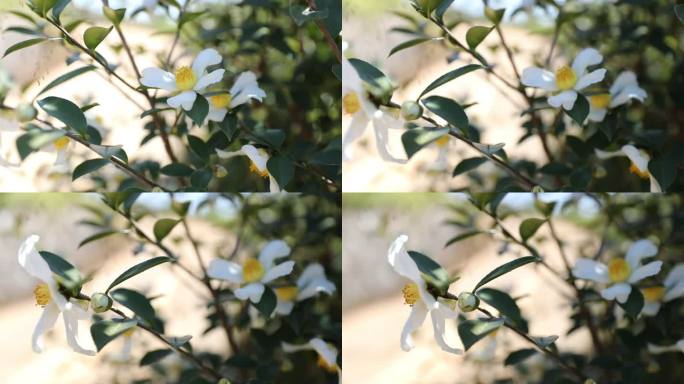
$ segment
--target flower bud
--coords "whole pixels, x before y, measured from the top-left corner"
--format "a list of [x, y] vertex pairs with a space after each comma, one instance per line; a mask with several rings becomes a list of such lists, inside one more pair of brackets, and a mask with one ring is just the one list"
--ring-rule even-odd
[[214, 177], [219, 178], [223, 178], [227, 176], [228, 174], [228, 170], [227, 172], [226, 168], [221, 165], [217, 165], [213, 167], [213, 173]]
[[31, 104], [23, 103], [17, 106], [15, 110], [16, 115], [17, 119], [21, 122], [28, 122], [34, 120], [37, 115], [37, 111]]
[[415, 120], [421, 117], [423, 112], [423, 108], [415, 101], [405, 101], [401, 107], [401, 112], [402, 116], [405, 120], [410, 121]]
[[216, 384], [231, 384], [230, 380], [226, 379], [228, 378], [223, 378]]
[[540, 186], [536, 185], [532, 188], [532, 192], [535, 193], [543, 193], [545, 192], [543, 188]]
[[108, 295], [101, 293], [96, 293], [91, 296], [91, 307], [95, 313], [102, 313], [108, 311], [111, 307], [113, 303], [112, 299]]
[[480, 303], [480, 299], [474, 294], [469, 292], [462, 292], [458, 297], [458, 305], [460, 309], [464, 312], [469, 312], [473, 311], [478, 308]]
[[156, 186], [151, 189], [151, 192], [160, 193], [158, 192], [163, 192], [163, 191], [160, 186]]

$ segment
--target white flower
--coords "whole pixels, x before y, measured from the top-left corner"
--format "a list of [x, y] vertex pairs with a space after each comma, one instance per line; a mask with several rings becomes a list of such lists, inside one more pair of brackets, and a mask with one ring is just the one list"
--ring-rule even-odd
[[80, 344], [78, 338], [78, 321], [88, 319], [90, 314], [82, 308], [79, 303], [67, 298], [59, 292], [59, 287], [47, 263], [36, 250], [35, 245], [39, 240], [39, 236], [31, 234], [22, 244], [18, 252], [18, 263], [23, 267], [25, 271], [35, 279], [37, 284], [34, 293], [37, 305], [43, 307], [43, 312], [34, 330], [32, 338], [32, 345], [34, 352], [41, 353], [43, 349], [42, 335], [53, 328], [58, 317], [62, 313], [68, 343], [75, 352], [90, 356], [96, 355], [94, 351], [83, 348]]
[[285, 276], [291, 273], [294, 265], [294, 261], [288, 261], [278, 264], [274, 263], [277, 259], [289, 256], [291, 249], [283, 240], [273, 240], [266, 244], [262, 249], [258, 258], [249, 257], [242, 265], [221, 259], [215, 259], [211, 261], [208, 270], [209, 277], [224, 280], [235, 284], [239, 284], [242, 286], [234, 291], [234, 295], [241, 300], [251, 300], [253, 304], [260, 302], [265, 288], [265, 284], [273, 281], [280, 277]]
[[274, 288], [278, 299], [275, 313], [282, 315], [289, 315], [293, 309], [296, 302], [302, 301], [318, 295], [320, 293], [331, 295], [335, 292], [336, 288], [333, 282], [329, 281], [326, 277], [322, 264], [314, 263], [306, 267], [298, 279], [296, 286], [289, 286]]
[[343, 78], [342, 91], [343, 113], [352, 117], [352, 119], [346, 131], [343, 135], [342, 144], [343, 160], [350, 160], [351, 156], [348, 148], [350, 144], [361, 137], [368, 125], [372, 122], [374, 129], [376, 145], [378, 152], [383, 160], [399, 163], [405, 163], [405, 160], [394, 157], [389, 151], [388, 134], [389, 128], [399, 128], [403, 125], [402, 121], [378, 109], [367, 99], [365, 90], [361, 79], [356, 71], [347, 59], [343, 59], [342, 66], [342, 74]]
[[662, 189], [659, 183], [649, 170], [648, 165], [650, 161], [650, 157], [647, 152], [638, 149], [632, 145], [625, 145], [620, 150], [612, 152], [608, 152], [596, 149], [596, 154], [599, 159], [606, 159], [621, 156], [625, 156], [629, 158], [631, 162], [630, 171], [641, 178], [650, 180], [650, 192], [661, 193]]
[[223, 69], [218, 69], [206, 74], [207, 67], [221, 63], [222, 58], [216, 50], [212, 49], [206, 49], [201, 51], [193, 62], [192, 67], [182, 66], [176, 70], [175, 75], [158, 68], [148, 68], [143, 70], [140, 82], [144, 86], [152, 88], [159, 88], [171, 92], [174, 96], [168, 98], [167, 103], [172, 107], [176, 108], [181, 107], [187, 111], [191, 110], [198, 93], [201, 93], [205, 88], [222, 80], [225, 70]]
[[250, 170], [264, 178], [268, 177], [270, 185], [270, 192], [286, 192], [281, 189], [276, 180], [269, 172], [267, 167], [267, 163], [270, 157], [266, 150], [261, 148], [257, 148], [250, 144], [242, 146], [240, 150], [236, 151], [227, 151], [216, 149], [217, 155], [223, 159], [229, 159], [233, 157], [243, 155], [248, 157], [250, 161]]
[[573, 275], [577, 278], [609, 285], [599, 293], [605, 300], [616, 300], [620, 303], [625, 303], [630, 295], [633, 285], [645, 278], [656, 275], [662, 267], [662, 261], [653, 261], [645, 265], [641, 265], [642, 259], [655, 256], [658, 251], [656, 246], [649, 240], [644, 239], [634, 242], [628, 251], [625, 258], [614, 258], [609, 261], [608, 265], [591, 259], [582, 258], [577, 261], [572, 271]]
[[420, 327], [429, 313], [431, 316], [435, 340], [442, 350], [459, 355], [462, 351], [447, 344], [444, 338], [445, 330], [445, 322], [447, 318], [454, 319], [458, 317], [457, 312], [434, 297], [427, 291], [427, 283], [422, 277], [417, 265], [409, 255], [404, 245], [408, 240], [407, 235], [401, 235], [393, 242], [388, 251], [388, 261], [395, 271], [410, 281], [402, 290], [406, 304], [411, 305], [411, 313], [404, 326], [400, 339], [401, 348], [405, 351], [409, 351], [413, 348], [412, 333]]
[[645, 302], [641, 313], [647, 316], [655, 316], [658, 312], [662, 304], [681, 297], [684, 297], [684, 263], [680, 263], [671, 270], [665, 280], [663, 286], [656, 286], [641, 289]]
[[684, 339], [680, 339], [676, 344], [669, 346], [657, 346], [649, 343], [648, 348], [649, 352], [653, 354], [657, 354], [669, 352], [680, 352], [684, 353]]
[[114, 362], [119, 363], [125, 363], [130, 361], [131, 357], [131, 353], [133, 345], [133, 338], [137, 328], [135, 325], [122, 334], [119, 339], [121, 339], [121, 349], [117, 352], [111, 355], [109, 359]]
[[332, 373], [341, 373], [340, 367], [337, 365], [338, 349], [333, 344], [327, 343], [323, 340], [319, 338], [312, 338], [307, 344], [299, 345], [295, 345], [282, 342], [282, 350], [287, 353], [310, 350], [316, 351], [319, 356], [318, 365], [325, 370]]
[[632, 71], [625, 71], [618, 76], [610, 89], [608, 93], [594, 95], [589, 97], [590, 105], [590, 112], [587, 118], [591, 121], [600, 122], [604, 120], [608, 110], [622, 105], [628, 103], [632, 98], [643, 102], [647, 96], [646, 91], [639, 87], [636, 76]]
[[255, 74], [249, 71], [240, 74], [231, 88], [228, 94], [220, 94], [209, 97], [209, 110], [207, 118], [212, 121], [222, 122], [229, 109], [233, 109], [240, 105], [247, 103], [250, 99], [254, 99], [260, 102], [266, 97], [266, 93], [259, 88]]
[[438, 153], [434, 163], [430, 164], [429, 169], [437, 171], [444, 171], [449, 169], [448, 158], [449, 149], [450, 141], [450, 134], [445, 134], [430, 145], [437, 149]]
[[572, 67], [567, 66], [563, 66], [557, 69], [555, 73], [536, 67], [526, 68], [523, 72], [521, 80], [522, 84], [531, 87], [538, 88], [554, 93], [554, 95], [548, 97], [547, 102], [552, 106], [556, 108], [562, 107], [567, 110], [571, 110], [574, 106], [578, 93], [589, 86], [603, 80], [606, 73], [605, 68], [597, 69], [591, 72], [587, 72], [587, 67], [599, 64], [603, 61], [603, 57], [596, 49], [590, 48], [586, 48], [579, 53], [573, 62]]

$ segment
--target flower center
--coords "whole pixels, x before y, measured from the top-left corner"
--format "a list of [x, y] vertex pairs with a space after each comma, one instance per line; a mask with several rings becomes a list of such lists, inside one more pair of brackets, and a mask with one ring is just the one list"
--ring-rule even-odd
[[37, 305], [44, 307], [51, 301], [51, 294], [48, 285], [44, 283], [40, 283], [42, 284], [38, 284], [34, 290], [34, 294]]
[[231, 95], [227, 94], [221, 94], [223, 95], [219, 95], [211, 96], [210, 99], [211, 104], [217, 109], [221, 109], [226, 108], [230, 105], [232, 99]]
[[442, 148], [448, 145], [450, 139], [448, 134], [446, 135], [445, 135], [436, 140], [435, 143], [438, 147]]
[[402, 290], [403, 295], [406, 305], [412, 306], [416, 303], [419, 298], [419, 290], [417, 285], [413, 283], [409, 283], [404, 286]]
[[197, 82], [197, 78], [191, 68], [187, 66], [183, 66], [178, 69], [175, 74], [176, 81], [176, 85], [179, 90], [186, 91], [193, 89], [193, 88]]
[[621, 258], [616, 258], [609, 261], [608, 267], [609, 277], [612, 282], [617, 283], [626, 281], [629, 277], [631, 273], [631, 269], [630, 266], [625, 259]]
[[137, 327], [133, 326], [122, 334], [125, 337], [132, 337], [135, 332]]
[[557, 87], [562, 91], [570, 90], [574, 88], [577, 82], [577, 76], [573, 69], [567, 66], [563, 66], [556, 71], [556, 79]]
[[336, 373], [337, 371], [337, 367], [338, 366], [329, 364], [321, 355], [319, 355], [317, 364], [326, 371], [332, 373]]
[[264, 276], [265, 270], [262, 264], [257, 259], [253, 258], [248, 258], [245, 262], [243, 266], [243, 277], [245, 282], [250, 283], [258, 281]]
[[612, 99], [611, 95], [609, 94], [598, 94], [590, 97], [590, 102], [593, 107], [600, 109], [604, 109], [608, 108]]
[[283, 287], [275, 288], [275, 292], [279, 300], [291, 302], [295, 300], [298, 294], [298, 288], [295, 286], [290, 286], [286, 287]]
[[650, 176], [648, 171], [639, 169], [640, 168], [635, 165], [637, 164], [632, 163], [629, 169], [630, 172], [644, 179], [649, 179]]
[[263, 178], [268, 178], [269, 174], [267, 169], [261, 169], [252, 161], [250, 161], [250, 165], [249, 170]]
[[652, 287], [642, 288], [641, 291], [643, 295], [646, 302], [656, 302], [662, 300], [665, 294], [665, 288], [662, 286], [656, 286]]
[[65, 136], [63, 136], [54, 141], [53, 144], [56, 150], [61, 151], [65, 149], [69, 143], [69, 138]]
[[350, 114], [354, 114], [360, 110], [361, 104], [358, 96], [355, 92], [351, 92], [344, 95], [343, 100], [343, 109], [345, 113]]

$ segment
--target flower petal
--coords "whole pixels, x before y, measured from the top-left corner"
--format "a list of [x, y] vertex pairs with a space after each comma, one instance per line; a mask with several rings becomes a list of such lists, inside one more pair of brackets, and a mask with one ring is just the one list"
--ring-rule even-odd
[[611, 100], [610, 107], [613, 108], [627, 103], [632, 99], [638, 100], [643, 103], [647, 96], [646, 91], [641, 88], [637, 85], [630, 85], [622, 90], [614, 96]]
[[684, 297], [684, 281], [680, 281], [680, 282], [674, 285], [667, 288], [666, 292], [663, 298], [663, 301], [666, 302], [682, 297]]
[[289, 315], [292, 311], [294, 307], [294, 302], [293, 302], [278, 300], [276, 307], [274, 311], [275, 313], [280, 315], [285, 316]]
[[140, 83], [147, 87], [153, 88], [157, 88], [172, 92], [176, 91], [177, 89], [175, 76], [168, 72], [158, 68], [147, 68], [142, 71], [142, 78], [140, 78]]
[[412, 333], [420, 327], [423, 323], [428, 313], [427, 307], [418, 304], [412, 306], [410, 315], [403, 327], [400, 338], [401, 348], [407, 352], [414, 348], [412, 337]]
[[654, 261], [640, 267], [633, 271], [628, 280], [629, 283], [635, 283], [648, 277], [653, 276], [659, 273], [661, 269], [663, 262], [661, 261]]
[[610, 287], [603, 289], [600, 293], [603, 298], [607, 300], [613, 300], [617, 299], [618, 303], [625, 303], [630, 293], [632, 288], [630, 284], [624, 283], [619, 283]]
[[249, 298], [250, 301], [255, 304], [261, 301], [261, 298], [266, 287], [261, 283], [257, 282], [258, 283], [251, 283], [234, 291], [234, 296], [241, 300], [246, 300]]
[[358, 112], [354, 114], [351, 122], [346, 130], [343, 135], [342, 141], [342, 145], [343, 159], [347, 161], [351, 159], [351, 155], [348, 148], [350, 144], [360, 138], [363, 134], [370, 121], [366, 114], [361, 112]]
[[629, 264], [632, 269], [637, 269], [640, 265], [642, 259], [655, 256], [658, 252], [657, 246], [651, 241], [647, 239], [641, 239], [634, 242], [630, 247], [626, 254], [625, 258]]
[[304, 300], [317, 295], [319, 293], [324, 293], [328, 295], [332, 295], [336, 290], [336, 286], [330, 281], [325, 278], [317, 278], [309, 283], [302, 289], [298, 293], [297, 300], [299, 301]]
[[651, 158], [645, 153], [641, 151], [632, 145], [626, 145], [622, 147], [622, 151], [640, 171], [645, 172], [649, 172], [648, 168], [648, 164]]
[[272, 268], [267, 270], [265, 274], [261, 280], [264, 284], [272, 281], [280, 277], [288, 275], [292, 272], [294, 265], [294, 261], [286, 261], [282, 263], [274, 266]]
[[646, 302], [643, 307], [640, 313], [645, 316], [655, 316], [658, 312], [661, 306], [661, 303], [657, 302]]
[[684, 263], [679, 263], [670, 271], [664, 281], [664, 286], [668, 287], [684, 282]]
[[228, 111], [227, 108], [216, 108], [210, 105], [209, 110], [207, 117], [208, 121], [222, 122], [225, 118], [226, 115]]
[[593, 48], [586, 48], [578, 54], [573, 62], [572, 67], [578, 77], [583, 77], [581, 76], [585, 74], [587, 67], [599, 64], [603, 61], [603, 56], [599, 52], [599, 51]]
[[232, 97], [230, 107], [234, 108], [249, 101], [249, 99], [254, 99], [261, 102], [266, 96], [266, 93], [259, 87], [255, 74], [249, 71], [240, 74], [231, 88], [230, 93]]
[[572, 271], [573, 276], [579, 279], [589, 280], [601, 283], [608, 283], [610, 280], [608, 274], [608, 269], [606, 265], [602, 263], [590, 259], [582, 258], [577, 260]]
[[54, 282], [51, 271], [47, 263], [38, 252], [35, 247], [40, 238], [38, 235], [30, 235], [21, 245], [18, 252], [18, 262], [29, 275], [46, 283]]
[[174, 96], [167, 99], [167, 104], [174, 108], [182, 107], [184, 110], [189, 111], [191, 110], [198, 94], [194, 91], [186, 91]]
[[43, 352], [43, 344], [42, 335], [54, 327], [54, 325], [60, 313], [59, 308], [53, 304], [49, 304], [44, 308], [41, 316], [39, 320], [34, 329], [32, 337], [32, 347], [34, 352], [39, 353]]
[[604, 120], [607, 113], [607, 109], [603, 108], [594, 108], [592, 107], [588, 116], [588, 120], [594, 122], [601, 122]]
[[207, 275], [211, 278], [224, 280], [232, 283], [239, 284], [243, 282], [243, 275], [242, 266], [236, 263], [235, 263], [221, 259], [213, 259], [210, 263], [207, 270]]
[[246, 155], [242, 150], [234, 151], [227, 151], [219, 149], [216, 149], [216, 152], [219, 158], [224, 159], [229, 159], [238, 156], [242, 156]]
[[601, 159], [606, 159], [616, 157], [626, 156], [626, 154], [621, 150], [609, 152], [610, 151], [605, 151], [597, 149], [595, 149], [595, 153], [598, 158]]
[[538, 67], [531, 67], [525, 69], [522, 74], [521, 81], [522, 84], [529, 87], [539, 88], [548, 91], [553, 91], [557, 90], [555, 75], [553, 73]]
[[408, 236], [404, 235], [401, 235], [394, 240], [388, 251], [388, 261], [389, 263], [397, 273], [418, 285], [423, 285], [423, 280], [420, 275], [420, 272], [416, 264], [405, 249], [405, 244], [408, 240]]
[[289, 256], [291, 252], [291, 249], [284, 240], [270, 240], [261, 250], [258, 258], [262, 265], [267, 269], [273, 266], [275, 260]]
[[609, 90], [610, 93], [613, 97], [629, 86], [636, 85], [638, 86], [637, 78], [635, 73], [631, 71], [624, 71], [620, 73], [613, 83]]
[[217, 51], [213, 49], [209, 48], [201, 51], [195, 59], [192, 65], [192, 69], [195, 75], [199, 78], [203, 76], [205, 71], [208, 66], [215, 65], [221, 63], [222, 59], [221, 55]]
[[653, 193], [663, 193], [662, 188], [657, 180], [653, 175], [649, 175], [650, 188], [650, 192]]
[[462, 354], [462, 351], [460, 349], [449, 346], [444, 338], [445, 330], [445, 322], [447, 318], [451, 318], [453, 311], [448, 310], [448, 308], [440, 303], [437, 308], [431, 311], [431, 317], [433, 326], [434, 336], [437, 343], [440, 347], [444, 351], [456, 354]]
[[576, 90], [581, 90], [593, 84], [601, 82], [605, 77], [607, 70], [602, 68], [593, 71], [584, 75], [580, 77], [576, 84], [574, 88]]
[[390, 116], [379, 110], [375, 112], [373, 119], [374, 130], [376, 141], [376, 147], [382, 159], [386, 161], [402, 164], [407, 162], [406, 160], [397, 158], [392, 155], [389, 150], [388, 133], [388, 129], [401, 125], [402, 125], [401, 121]]
[[571, 110], [574, 106], [574, 104], [577, 98], [577, 92], [574, 90], [567, 90], [555, 95], [549, 96], [546, 101], [552, 106], [556, 108], [562, 107], [567, 110]]
[[87, 312], [78, 306], [70, 302], [67, 303], [63, 312], [63, 318], [66, 331], [67, 341], [70, 346], [75, 352], [89, 356], [93, 356], [97, 353], [94, 351], [83, 348], [80, 344], [78, 338], [78, 321], [88, 317]]
[[267, 163], [269, 156], [252, 145], [248, 144], [241, 147], [243, 153], [254, 163], [257, 168], [261, 171], [267, 170]]
[[312, 338], [309, 343], [313, 349], [317, 352], [320, 357], [322, 357], [329, 366], [337, 366], [337, 357], [338, 353], [337, 349], [327, 343], [323, 340], [319, 338]]
[[287, 191], [282, 190], [277, 182], [277, 181], [269, 172], [269, 192], [274, 193], [285, 192]]
[[225, 69], [218, 69], [200, 77], [194, 88], [195, 91], [202, 91], [210, 85], [217, 83], [221, 81], [225, 72]]

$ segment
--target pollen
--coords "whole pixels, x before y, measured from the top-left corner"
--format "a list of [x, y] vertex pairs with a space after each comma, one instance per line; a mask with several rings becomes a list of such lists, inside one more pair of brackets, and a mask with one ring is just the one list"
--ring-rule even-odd
[[259, 176], [263, 178], [267, 178], [269, 175], [268, 170], [266, 169], [260, 169], [254, 162], [250, 162], [250, 165], [249, 170], [254, 173], [258, 174]]
[[642, 170], [633, 163], [632, 163], [629, 169], [630, 172], [644, 179], [649, 179], [650, 175], [648, 171], [646, 170]]
[[230, 105], [232, 98], [230, 94], [222, 94], [220, 95], [210, 96], [210, 101], [213, 107], [217, 109], [221, 109], [226, 108]]
[[323, 357], [319, 355], [317, 365], [326, 371], [332, 373], [336, 373], [337, 371], [337, 367], [338, 366], [329, 364]]
[[260, 280], [265, 274], [265, 270], [262, 264], [257, 259], [253, 258], [248, 258], [243, 265], [243, 278], [246, 283], [252, 283]]
[[355, 92], [351, 92], [343, 95], [343, 111], [348, 114], [354, 114], [360, 110], [361, 104], [358, 96]]
[[122, 335], [125, 337], [132, 337], [136, 330], [136, 327], [134, 326], [124, 332]]
[[652, 287], [642, 288], [641, 291], [643, 295], [646, 302], [656, 302], [662, 300], [665, 294], [665, 288], [662, 286], [656, 286]]
[[36, 286], [34, 290], [34, 294], [37, 305], [44, 307], [51, 301], [51, 294], [48, 285], [43, 283]]
[[412, 306], [418, 301], [419, 297], [419, 290], [417, 285], [413, 283], [410, 283], [405, 285], [402, 291], [406, 306], [407, 305]]
[[590, 97], [590, 101], [591, 105], [595, 108], [601, 109], [605, 109], [608, 108], [611, 102], [611, 95], [606, 93], [607, 94], [600, 94], [594, 95]]
[[556, 71], [556, 79], [557, 87], [562, 91], [570, 90], [574, 88], [577, 82], [577, 76], [573, 69], [567, 66], [563, 66]]
[[630, 266], [625, 259], [621, 258], [615, 258], [609, 261], [608, 268], [609, 277], [612, 282], [617, 283], [623, 282], [627, 280], [631, 274], [631, 270]]
[[293, 301], [297, 298], [298, 292], [298, 288], [295, 286], [289, 286], [285, 287], [281, 287], [275, 288], [275, 293], [279, 300], [291, 302]]
[[436, 140], [435, 143], [438, 147], [442, 148], [448, 145], [450, 138], [448, 134], [446, 135], [445, 135]]
[[193, 88], [197, 82], [197, 78], [191, 68], [187, 66], [183, 66], [178, 69], [175, 74], [176, 84], [177, 88], [182, 91], [187, 91], [193, 89]]
[[56, 150], [61, 151], [65, 149], [68, 145], [69, 143], [69, 138], [65, 136], [63, 136], [54, 141], [53, 144]]

